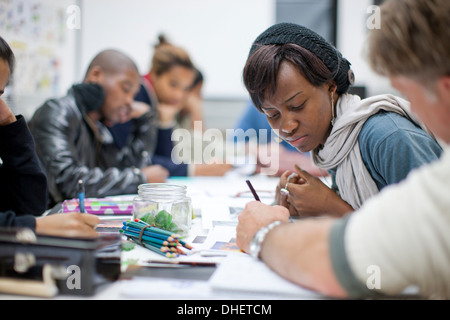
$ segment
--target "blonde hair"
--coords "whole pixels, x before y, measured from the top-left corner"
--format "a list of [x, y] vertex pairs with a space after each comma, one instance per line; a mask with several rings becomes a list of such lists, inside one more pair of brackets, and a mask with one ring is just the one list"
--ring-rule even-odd
[[188, 54], [185, 50], [180, 47], [175, 46], [169, 43], [163, 34], [158, 36], [159, 43], [155, 47], [154, 54], [152, 60], [152, 71], [158, 76], [168, 71], [175, 66], [181, 66], [185, 67], [189, 69], [194, 69], [194, 66]]
[[366, 52], [371, 67], [378, 73], [385, 76], [405, 76], [428, 85], [441, 76], [450, 74], [450, 0], [389, 0], [381, 6], [381, 24], [379, 29], [374, 29], [369, 36]]

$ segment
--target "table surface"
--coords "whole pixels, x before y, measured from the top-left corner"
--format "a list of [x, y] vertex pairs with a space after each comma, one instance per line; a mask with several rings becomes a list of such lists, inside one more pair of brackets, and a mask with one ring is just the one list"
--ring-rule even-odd
[[[51, 299], [164, 299], [166, 295], [172, 299], [278, 299], [295, 298], [260, 292], [218, 292], [211, 289], [209, 282], [221, 260], [217, 258], [219, 262], [216, 266], [195, 266], [187, 265], [167, 266], [155, 264], [146, 266], [146, 261], [151, 260], [159, 256], [137, 245], [132, 251], [122, 252], [122, 272], [119, 280], [97, 288], [95, 295], [88, 297], [79, 296], [57, 295]], [[198, 236], [202, 236], [206, 239], [220, 237], [219, 233], [225, 230], [232, 233], [237, 223], [237, 215], [247, 202], [254, 200], [245, 181], [249, 179], [263, 202], [269, 204], [273, 202], [274, 192], [279, 179], [265, 176], [256, 176], [248, 178], [236, 176], [229, 177], [179, 178], [170, 179], [169, 183], [183, 184], [187, 186], [187, 195], [191, 197], [195, 215], [189, 235], [186, 241], [190, 243]], [[40, 299], [35, 297], [15, 295], [0, 294], [0, 299]], [[140, 260], [135, 264], [131, 263], [124, 266], [124, 261], [129, 262], [131, 260]], [[305, 298], [310, 299], [317, 296], [305, 294]], [[147, 289], [148, 287], [160, 288], [156, 291]], [[133, 290], [129, 289], [133, 284]], [[217, 241], [218, 238], [210, 241]], [[302, 298], [298, 296], [294, 299]]]

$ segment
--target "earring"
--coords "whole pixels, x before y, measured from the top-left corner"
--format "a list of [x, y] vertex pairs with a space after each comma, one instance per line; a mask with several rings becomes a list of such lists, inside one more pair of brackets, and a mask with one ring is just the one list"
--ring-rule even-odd
[[332, 114], [331, 125], [334, 126], [335, 122], [335, 114], [334, 97], [334, 92], [332, 92], [331, 95], [331, 104]]

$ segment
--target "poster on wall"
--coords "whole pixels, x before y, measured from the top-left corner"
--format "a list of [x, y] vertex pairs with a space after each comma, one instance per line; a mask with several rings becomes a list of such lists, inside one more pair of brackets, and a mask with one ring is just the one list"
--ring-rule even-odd
[[45, 0], [0, 0], [0, 34], [10, 45], [16, 57], [15, 71], [8, 87], [7, 93], [11, 106], [16, 113], [22, 113], [26, 118], [30, 117], [39, 104], [51, 97], [61, 95], [66, 90], [64, 82], [71, 81], [64, 79], [73, 75], [73, 58], [75, 54], [74, 43], [75, 33], [67, 27], [68, 7], [77, 1]]

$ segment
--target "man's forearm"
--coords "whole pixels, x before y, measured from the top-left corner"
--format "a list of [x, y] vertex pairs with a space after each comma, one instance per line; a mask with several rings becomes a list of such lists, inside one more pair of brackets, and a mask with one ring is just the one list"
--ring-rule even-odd
[[262, 245], [260, 256], [263, 261], [273, 270], [285, 278], [304, 287], [312, 289], [322, 293], [328, 296], [341, 297], [345, 297], [346, 293], [339, 284], [334, 274], [330, 259], [328, 239], [333, 220], [324, 218], [318, 219], [308, 219], [294, 223], [284, 224], [275, 228], [268, 233]]

